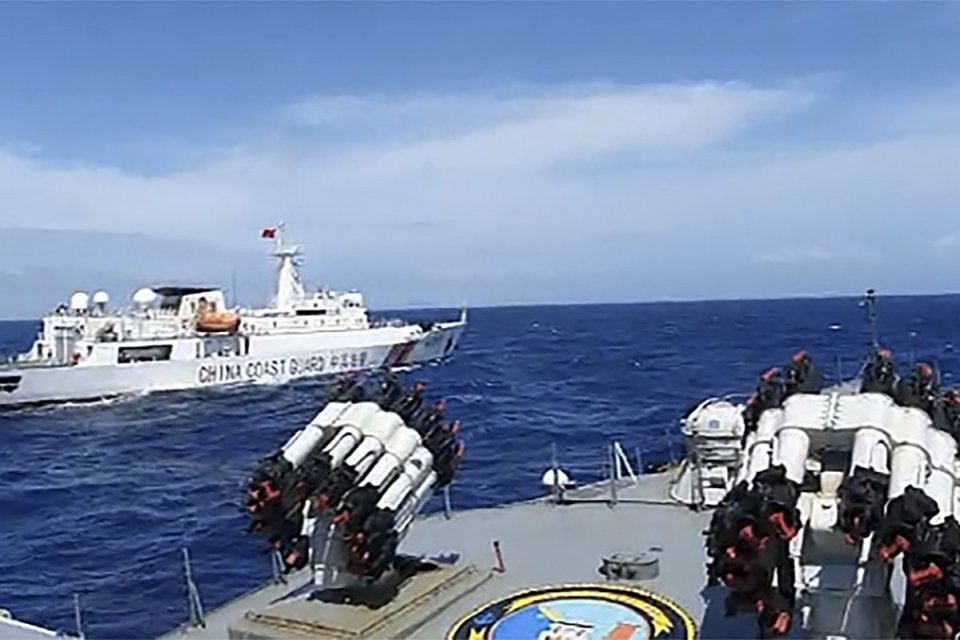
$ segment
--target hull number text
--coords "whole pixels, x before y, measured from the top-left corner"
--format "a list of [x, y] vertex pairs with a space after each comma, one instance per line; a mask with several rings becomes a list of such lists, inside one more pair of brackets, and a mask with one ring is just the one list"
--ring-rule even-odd
[[200, 384], [216, 384], [255, 380], [263, 378], [282, 378], [313, 375], [362, 368], [367, 365], [368, 356], [366, 352], [349, 353], [326, 355], [316, 355], [235, 362], [211, 362], [200, 365], [197, 370], [197, 379]]

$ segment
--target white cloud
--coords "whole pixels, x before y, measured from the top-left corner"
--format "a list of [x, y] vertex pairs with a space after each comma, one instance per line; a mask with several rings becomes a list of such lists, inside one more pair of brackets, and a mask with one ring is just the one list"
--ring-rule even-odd
[[[295, 218], [321, 214], [329, 221], [340, 216], [374, 218], [414, 215], [419, 218], [458, 216], [448, 205], [464, 213], [479, 208], [494, 216], [497, 211], [477, 199], [521, 203], [533, 210], [539, 202], [530, 192], [547, 187], [562, 196], [565, 182], [551, 177], [549, 171], [570, 162], [585, 162], [613, 153], [653, 154], [685, 151], [712, 146], [759, 122], [782, 115], [807, 104], [811, 96], [798, 91], [754, 88], [742, 84], [707, 84], [641, 87], [600, 86], [541, 92], [526, 96], [443, 95], [369, 98], [345, 96], [310, 98], [281, 111], [302, 125], [343, 124], [340, 130], [365, 129], [385, 122], [405, 125], [384, 131], [377, 138], [333, 144], [319, 137], [275, 135], [269, 145], [238, 144], [197, 168], [150, 177], [115, 168], [78, 164], [66, 167], [45, 165], [40, 158], [0, 151], [0, 182], [8, 201], [1, 222], [179, 234], [186, 220], [195, 228], [214, 232], [227, 222], [280, 214]], [[433, 128], [434, 121], [443, 121], [447, 126]]]
[[834, 253], [819, 247], [807, 247], [803, 248], [787, 248], [777, 251], [763, 254], [759, 259], [763, 262], [773, 264], [783, 264], [830, 260], [834, 257]]
[[960, 237], [956, 234], [948, 234], [935, 238], [932, 244], [934, 248], [944, 250], [951, 250], [960, 247]]
[[[743, 262], [766, 262], [772, 266], [842, 256], [855, 243], [862, 257], [876, 256], [919, 227], [932, 228], [948, 219], [960, 194], [953, 167], [960, 166], [960, 130], [945, 116], [938, 131], [901, 116], [896, 130], [864, 131], [858, 142], [810, 143], [796, 116], [811, 113], [829, 119], [817, 90], [797, 83], [763, 88], [741, 83], [695, 83], [651, 86], [583, 85], [551, 89], [519, 87], [483, 93], [311, 97], [277, 110], [274, 123], [195, 165], [155, 176], [79, 162], [70, 165], [14, 150], [0, 151], [0, 226], [71, 228], [199, 237], [223, 245], [254, 241], [258, 227], [283, 218], [319, 263], [391, 270], [453, 290], [489, 287], [477, 294], [482, 300], [556, 298], [538, 290], [504, 290], [526, 277], [559, 290], [569, 285], [568, 274], [587, 271], [621, 279], [624, 290], [642, 298], [645, 274], [667, 272], [722, 253]], [[863, 105], [873, 120], [882, 120], [883, 105]]]

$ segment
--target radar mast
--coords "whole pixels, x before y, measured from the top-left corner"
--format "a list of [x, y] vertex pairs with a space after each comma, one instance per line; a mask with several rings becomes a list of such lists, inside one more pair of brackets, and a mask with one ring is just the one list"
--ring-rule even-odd
[[282, 222], [277, 225], [274, 235], [275, 241], [275, 247], [272, 255], [279, 259], [277, 287], [274, 303], [275, 308], [283, 310], [292, 309], [297, 301], [302, 300], [305, 295], [305, 291], [298, 272], [296, 258], [302, 255], [300, 247], [296, 245], [285, 245], [283, 239], [283, 233], [286, 225]]

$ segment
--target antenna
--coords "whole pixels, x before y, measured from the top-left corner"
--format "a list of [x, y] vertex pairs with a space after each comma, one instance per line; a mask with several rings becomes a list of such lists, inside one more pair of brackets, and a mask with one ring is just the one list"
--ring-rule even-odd
[[302, 254], [300, 247], [296, 245], [284, 245], [285, 222], [281, 221], [274, 227], [275, 231], [274, 235], [275, 247], [273, 255], [277, 257], [287, 257], [294, 258]]
[[85, 640], [86, 636], [83, 630], [83, 626], [80, 602], [80, 598], [78, 593], [73, 593], [74, 601], [74, 615], [77, 639], [81, 640]]
[[873, 350], [879, 349], [877, 326], [876, 293], [873, 288], [869, 288], [866, 292], [862, 301], [861, 305], [866, 308], [869, 330], [871, 346]]

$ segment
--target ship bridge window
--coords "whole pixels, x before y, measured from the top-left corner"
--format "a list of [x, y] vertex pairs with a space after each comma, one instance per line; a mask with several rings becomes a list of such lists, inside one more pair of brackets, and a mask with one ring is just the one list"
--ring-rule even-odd
[[163, 310], [173, 311], [177, 311], [180, 307], [181, 302], [184, 296], [200, 294], [214, 291], [215, 287], [193, 287], [171, 286], [152, 287], [153, 289], [160, 297], [159, 307]]
[[168, 344], [162, 345], [134, 346], [118, 348], [117, 362], [123, 364], [123, 363], [144, 362], [169, 360], [172, 349], [172, 345]]
[[296, 309], [296, 316], [305, 316], [324, 315], [328, 314], [326, 309]]

